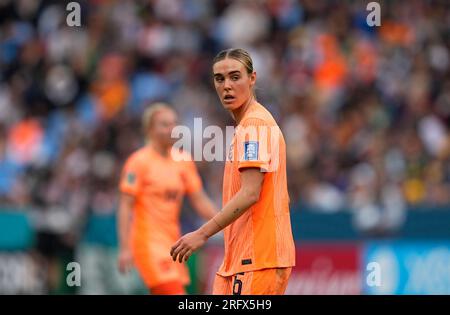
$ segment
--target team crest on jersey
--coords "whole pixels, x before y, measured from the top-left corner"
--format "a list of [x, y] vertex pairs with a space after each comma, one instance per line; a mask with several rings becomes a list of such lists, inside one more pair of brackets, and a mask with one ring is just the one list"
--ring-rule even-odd
[[256, 141], [249, 141], [244, 143], [244, 160], [247, 161], [253, 161], [258, 160], [258, 149], [259, 143]]
[[136, 178], [136, 174], [132, 172], [131, 172], [127, 174], [127, 180], [128, 184], [132, 185], [133, 184], [135, 183]]

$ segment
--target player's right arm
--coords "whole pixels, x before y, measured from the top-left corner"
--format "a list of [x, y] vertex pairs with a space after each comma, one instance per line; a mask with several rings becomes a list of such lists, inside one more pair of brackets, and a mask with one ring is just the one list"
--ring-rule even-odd
[[130, 195], [126, 193], [121, 193], [120, 197], [118, 215], [118, 227], [119, 245], [118, 268], [121, 273], [126, 273], [131, 268], [132, 264], [132, 255], [131, 250], [129, 244], [129, 238], [131, 222], [131, 215], [132, 209], [134, 205], [135, 200], [134, 196]]
[[264, 173], [260, 172], [260, 169], [254, 168], [246, 168], [240, 173], [241, 181], [241, 187], [234, 197], [224, 206], [222, 210], [206, 223], [195, 231], [187, 234], [180, 238], [172, 247], [170, 253], [174, 261], [178, 259], [180, 263], [184, 260], [186, 261], [194, 251], [201, 247], [210, 237], [217, 233], [236, 220], [248, 210], [253, 205], [259, 201], [262, 185], [264, 178]]
[[183, 165], [184, 166], [182, 174], [182, 178], [184, 183], [186, 192], [189, 197], [191, 204], [196, 211], [203, 219], [208, 220], [215, 216], [218, 210], [214, 204], [208, 196], [203, 189], [202, 181], [199, 174], [196, 166], [190, 155], [183, 152], [185, 161]]

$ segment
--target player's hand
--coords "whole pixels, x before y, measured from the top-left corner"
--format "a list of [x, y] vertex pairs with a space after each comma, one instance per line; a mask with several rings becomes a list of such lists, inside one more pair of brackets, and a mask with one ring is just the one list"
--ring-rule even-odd
[[123, 274], [128, 272], [131, 269], [133, 262], [132, 254], [130, 250], [124, 248], [119, 250], [118, 263], [118, 268], [121, 274], [122, 273]]
[[198, 230], [193, 232], [186, 234], [179, 239], [172, 247], [170, 253], [172, 257], [173, 261], [176, 261], [178, 255], [178, 261], [180, 262], [187, 261], [194, 251], [204, 245], [208, 238], [205, 234]]

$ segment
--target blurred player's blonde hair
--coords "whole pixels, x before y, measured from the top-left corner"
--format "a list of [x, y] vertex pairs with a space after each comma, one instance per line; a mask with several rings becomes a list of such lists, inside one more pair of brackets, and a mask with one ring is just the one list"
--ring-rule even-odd
[[152, 139], [149, 138], [148, 131], [152, 126], [154, 119], [155, 114], [163, 110], [165, 110], [174, 111], [174, 110], [169, 104], [162, 102], [157, 102], [149, 105], [144, 111], [142, 119], [142, 131], [146, 140], [146, 141], [150, 141]]

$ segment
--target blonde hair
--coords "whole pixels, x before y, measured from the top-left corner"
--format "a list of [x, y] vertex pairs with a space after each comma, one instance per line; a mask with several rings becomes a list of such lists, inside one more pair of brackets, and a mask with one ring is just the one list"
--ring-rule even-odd
[[152, 126], [155, 114], [163, 110], [167, 110], [174, 111], [174, 110], [171, 106], [166, 103], [162, 102], [157, 102], [148, 106], [144, 111], [142, 118], [142, 131], [147, 141], [150, 141], [148, 134], [148, 131]]
[[230, 48], [232, 49], [223, 50], [218, 53], [215, 57], [213, 61], [213, 65], [214, 64], [218, 62], [227, 58], [231, 58], [236, 60], [242, 63], [244, 66], [248, 74], [252, 74], [254, 70], [253, 66], [253, 62], [251, 57], [249, 53], [243, 49], [237, 48]]
[[[238, 61], [243, 64], [248, 75], [251, 75], [254, 71], [253, 61], [250, 55], [246, 50], [239, 48], [232, 48], [224, 50], [223, 50], [218, 53], [214, 58], [213, 61], [213, 65], [218, 62], [225, 59], [230, 58]], [[256, 99], [255, 87], [253, 87], [252, 90], [253, 97]]]

